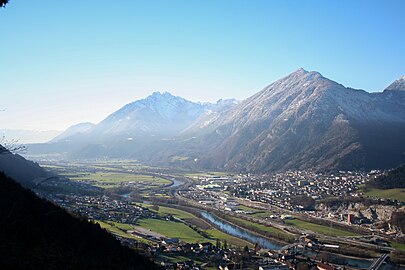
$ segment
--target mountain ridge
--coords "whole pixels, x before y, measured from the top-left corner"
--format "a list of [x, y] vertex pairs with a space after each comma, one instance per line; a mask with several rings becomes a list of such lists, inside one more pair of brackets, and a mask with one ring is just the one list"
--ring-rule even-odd
[[[132, 113], [136, 116], [126, 119], [129, 125], [135, 125], [138, 129], [131, 133], [126, 130], [120, 134], [110, 136], [105, 140], [96, 141], [101, 137], [83, 137], [72, 157], [77, 158], [108, 157], [134, 158], [153, 165], [171, 165], [202, 169], [236, 170], [243, 171], [269, 171], [312, 168], [321, 169], [355, 169], [384, 168], [405, 162], [405, 157], [400, 151], [405, 152], [405, 142], [400, 138], [405, 137], [405, 96], [403, 91], [386, 91], [375, 93], [369, 93], [363, 90], [349, 88], [322, 76], [319, 72], [300, 69], [270, 84], [254, 95], [240, 102], [232, 100], [217, 102], [218, 108], [213, 104], [194, 103], [167, 93], [155, 93], [144, 99], [130, 103], [108, 117], [91, 130], [99, 134], [108, 133], [108, 127], [116, 132], [122, 121]], [[190, 104], [194, 110], [191, 117], [184, 121], [170, 110], [153, 107], [160, 98], [172, 104]], [[170, 120], [182, 123], [170, 132], [165, 132], [164, 126], [169, 123], [171, 129], [174, 124]], [[148, 126], [150, 133], [139, 129], [141, 123]], [[164, 131], [160, 136], [154, 131], [155, 126]], [[378, 161], [378, 155], [384, 156], [386, 160]], [[184, 157], [179, 161], [173, 161], [176, 156]], [[109, 123], [106, 128], [101, 123]], [[188, 113], [180, 110], [184, 116]]]
[[405, 75], [396, 80], [387, 87], [384, 91], [405, 91]]

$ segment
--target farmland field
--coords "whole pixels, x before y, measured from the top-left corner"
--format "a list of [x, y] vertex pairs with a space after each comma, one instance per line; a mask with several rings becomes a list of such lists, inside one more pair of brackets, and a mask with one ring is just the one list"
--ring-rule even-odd
[[396, 189], [371, 189], [365, 192], [365, 195], [371, 197], [375, 197], [380, 198], [397, 200], [403, 202], [405, 202], [405, 190], [403, 187], [402, 189], [398, 188]]
[[74, 181], [81, 181], [86, 182], [95, 186], [106, 188], [111, 188], [123, 186], [129, 186], [146, 188], [161, 187], [170, 184], [172, 181], [158, 177], [147, 175], [138, 174], [130, 173], [108, 172], [95, 172], [86, 174], [82, 173], [77, 175], [70, 176], [70, 179]]
[[291, 239], [291, 241], [295, 237], [277, 228], [256, 223], [252, 222], [239, 218], [233, 217], [229, 217], [230, 222], [236, 222], [234, 223], [238, 225], [240, 224], [244, 226], [257, 229], [257, 230], [265, 232], [277, 238]]
[[[214, 243], [215, 239], [220, 239], [222, 243], [225, 239], [229, 245], [240, 246], [252, 246], [252, 244], [246, 241], [230, 235], [220, 231], [213, 227], [207, 223], [210, 228], [200, 228], [209, 235], [209, 238], [205, 238], [205, 240]], [[185, 211], [169, 207], [159, 206], [158, 214], [162, 217], [170, 214], [187, 222], [194, 221], [198, 220], [202, 222], [202, 223], [206, 223], [202, 220], [192, 214]], [[140, 204], [144, 207], [151, 209], [152, 205], [148, 204]], [[166, 236], [171, 237], [173, 236], [166, 235]], [[164, 233], [158, 232], [164, 235]], [[200, 225], [196, 227], [201, 227]], [[195, 223], [191, 222], [189, 223]]]
[[348, 231], [335, 228], [323, 225], [316, 224], [296, 219], [292, 220], [284, 220], [285, 223], [299, 228], [308, 230], [326, 235], [333, 236], [357, 236], [358, 234]]
[[177, 238], [182, 241], [191, 243], [200, 242], [205, 242], [210, 240], [202, 236], [192, 229], [183, 223], [158, 219], [152, 219], [143, 219], [139, 220], [137, 225], [141, 227], [145, 228], [163, 235], [170, 238]]

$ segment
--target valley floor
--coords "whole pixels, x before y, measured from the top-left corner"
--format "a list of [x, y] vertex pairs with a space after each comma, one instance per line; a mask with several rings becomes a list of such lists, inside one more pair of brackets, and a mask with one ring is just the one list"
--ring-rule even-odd
[[[221, 265], [241, 263], [254, 269], [260, 264], [268, 264], [273, 260], [287, 266], [309, 257], [313, 264], [322, 261], [327, 261], [336, 266], [345, 264], [354, 268], [363, 268], [372, 263], [370, 259], [379, 257], [380, 252], [391, 252], [393, 260], [402, 261], [405, 257], [400, 250], [404, 250], [404, 244], [372, 227], [359, 224], [348, 224], [336, 217], [336, 212], [329, 217], [316, 216], [312, 211], [297, 210], [293, 204], [280, 204], [277, 193], [270, 197], [264, 191], [262, 199], [257, 192], [255, 197], [241, 196], [244, 186], [254, 190], [256, 183], [263, 183], [263, 176], [241, 175], [230, 175], [223, 173], [193, 173], [148, 167], [132, 162], [105, 161], [90, 163], [44, 163], [45, 167], [77, 184], [69, 187], [59, 187], [64, 191], [58, 194], [50, 193], [46, 196], [71, 211], [77, 212], [93, 220], [112, 233], [124, 243], [142, 251], [169, 268], [175, 263], [184, 262], [188, 258], [204, 269], [216, 269]], [[370, 196], [402, 196], [401, 190], [389, 191], [382, 193], [372, 190], [365, 194]], [[313, 184], [296, 181], [296, 187], [291, 187], [289, 192], [300, 192], [300, 188], [304, 188]], [[360, 175], [356, 175], [349, 183], [354, 187], [363, 181]], [[88, 186], [93, 187], [92, 194], [81, 194], [77, 191]], [[264, 176], [267, 182], [271, 185], [271, 178]], [[362, 257], [349, 259], [343, 255]], [[266, 185], [257, 190], [266, 191]], [[347, 179], [345, 175], [340, 178]]]

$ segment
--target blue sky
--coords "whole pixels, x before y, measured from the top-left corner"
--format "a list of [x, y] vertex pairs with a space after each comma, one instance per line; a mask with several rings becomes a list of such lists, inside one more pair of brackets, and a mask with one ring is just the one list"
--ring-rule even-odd
[[145, 97], [154, 91], [167, 91], [194, 101], [215, 101], [221, 98], [247, 98], [275, 80], [287, 75], [300, 67], [318, 71], [327, 77], [350, 87], [363, 89], [372, 92], [382, 90], [394, 80], [405, 74], [405, 1], [342, 1], [254, 0], [156, 1], [152, 0], [138, 1], [85, 1], [41, 0], [11, 0], [7, 8], [0, 10], [0, 87], [1, 99], [0, 108], [7, 109], [0, 113], [0, 128], [14, 128], [44, 130], [55, 129], [62, 130], [73, 124], [88, 121], [97, 123], [106, 116], [127, 103]]

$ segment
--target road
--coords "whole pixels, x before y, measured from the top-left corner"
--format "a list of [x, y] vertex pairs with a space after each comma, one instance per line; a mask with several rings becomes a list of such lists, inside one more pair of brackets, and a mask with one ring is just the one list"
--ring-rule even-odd
[[383, 254], [382, 256], [372, 263], [370, 267], [369, 266], [368, 270], [377, 270], [383, 263], [387, 258], [390, 255], [388, 254]]

